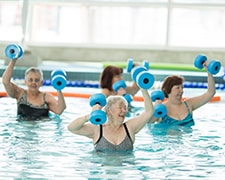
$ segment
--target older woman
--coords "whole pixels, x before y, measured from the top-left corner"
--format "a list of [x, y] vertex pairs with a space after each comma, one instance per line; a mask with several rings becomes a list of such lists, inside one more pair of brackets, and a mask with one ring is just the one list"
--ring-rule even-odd
[[[153, 105], [151, 99], [147, 90], [141, 89], [143, 95], [144, 101], [144, 110], [139, 116], [133, 117], [125, 122], [125, 117], [127, 110], [128, 105], [126, 100], [121, 96], [109, 96], [107, 99], [107, 103], [105, 107], [105, 111], [107, 116], [107, 122], [104, 124], [99, 126], [89, 123], [90, 115], [88, 114], [77, 118], [68, 125], [68, 130], [75, 134], [82, 135], [91, 138], [95, 147], [96, 151], [133, 151], [133, 145], [135, 141], [135, 136], [145, 125], [149, 120], [153, 114]], [[99, 104], [94, 105], [92, 110], [98, 110], [102, 108]]]
[[[193, 125], [194, 123], [192, 112], [198, 108], [209, 102], [216, 92], [215, 88], [215, 84], [213, 76], [209, 73], [208, 74], [208, 88], [206, 92], [198, 96], [186, 99], [185, 101], [182, 100], [183, 90], [183, 86], [184, 78], [180, 76], [170, 76], [166, 77], [163, 83], [161, 88], [164, 93], [164, 94], [167, 99], [165, 102], [163, 102], [166, 107], [167, 111], [167, 115], [161, 118], [152, 117], [149, 122], [152, 123], [157, 121], [161, 124], [168, 125]], [[161, 102], [156, 102], [156, 104], [159, 103], [163, 103]]]
[[52, 95], [46, 92], [42, 92], [38, 89], [42, 86], [43, 80], [43, 75], [41, 70], [35, 67], [28, 68], [25, 73], [25, 85], [28, 87], [25, 89], [21, 87], [20, 87], [11, 81], [14, 66], [15, 66], [17, 59], [14, 59], [10, 61], [8, 66], [3, 74], [2, 79], [5, 89], [9, 96], [16, 99], [17, 101], [18, 108], [17, 109], [17, 114], [19, 118], [26, 120], [35, 120], [45, 118], [49, 116], [49, 111], [51, 111], [56, 114], [60, 114], [65, 110], [66, 106], [63, 94], [62, 93], [60, 89], [58, 92], [58, 99], [57, 99]]

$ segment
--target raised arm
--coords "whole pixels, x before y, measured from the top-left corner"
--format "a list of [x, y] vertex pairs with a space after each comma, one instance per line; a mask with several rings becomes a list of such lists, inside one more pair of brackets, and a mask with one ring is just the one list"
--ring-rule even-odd
[[133, 135], [139, 132], [145, 125], [150, 119], [152, 117], [154, 110], [153, 104], [149, 94], [147, 90], [140, 89], [143, 95], [144, 103], [144, 111], [138, 116], [129, 120], [128, 120], [126, 124], [129, 126], [130, 130], [133, 134]]
[[133, 84], [131, 86], [127, 86], [126, 91], [127, 93], [132, 95], [133, 97], [140, 89], [136, 83], [134, 81]]
[[[68, 130], [73, 133], [76, 134], [81, 135], [94, 139], [95, 137], [96, 132], [98, 131], [99, 127], [90, 123], [88, 123], [91, 115], [87, 114], [77, 118], [71, 122], [68, 126]], [[94, 110], [101, 109], [100, 105], [97, 104], [93, 106], [92, 111]]]
[[46, 99], [49, 105], [50, 112], [51, 111], [55, 113], [55, 114], [59, 114], [59, 115], [63, 113], [63, 112], [66, 108], [66, 105], [65, 100], [63, 94], [61, 90], [58, 90], [57, 93], [57, 99], [52, 95], [51, 94], [47, 94], [47, 98]]
[[208, 87], [206, 92], [199, 96], [188, 99], [187, 101], [192, 110], [192, 111], [196, 109], [209, 102], [213, 96], [214, 96], [216, 92], [215, 83], [213, 75], [212, 76], [209, 72], [208, 75], [207, 79], [208, 83]]
[[22, 88], [19, 87], [15, 84], [11, 82], [11, 78], [12, 78], [13, 71], [16, 61], [16, 59], [12, 60], [11, 60], [8, 65], [2, 76], [2, 81], [4, 86], [7, 93], [10, 97], [18, 99], [18, 96], [19, 98], [21, 91], [22, 93]]

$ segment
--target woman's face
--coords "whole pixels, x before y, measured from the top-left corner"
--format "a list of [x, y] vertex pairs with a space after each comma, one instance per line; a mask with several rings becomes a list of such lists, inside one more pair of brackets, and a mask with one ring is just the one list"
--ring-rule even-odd
[[112, 80], [112, 84], [120, 80], [122, 80], [122, 74], [118, 74], [120, 75], [115, 75]]
[[174, 85], [171, 90], [171, 93], [167, 96], [172, 97], [180, 100], [181, 98], [182, 100], [183, 90], [183, 85], [182, 84], [180, 85]]
[[116, 103], [112, 105], [111, 109], [111, 113], [112, 119], [115, 119], [121, 122], [121, 124], [124, 120], [126, 116], [127, 108], [126, 104], [122, 101], [117, 101]]
[[39, 73], [35, 72], [29, 72], [26, 77], [25, 79], [25, 83], [29, 90], [34, 91], [40, 90], [39, 89], [42, 85], [41, 75]]

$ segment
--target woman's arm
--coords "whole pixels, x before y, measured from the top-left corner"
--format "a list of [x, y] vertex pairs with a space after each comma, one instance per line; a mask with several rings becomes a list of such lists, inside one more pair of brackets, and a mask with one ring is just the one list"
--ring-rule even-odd
[[214, 96], [216, 92], [215, 83], [213, 75], [212, 76], [209, 72], [208, 74], [208, 78], [207, 79], [208, 83], [208, 87], [206, 92], [199, 96], [188, 99], [187, 98], [187, 102], [189, 106], [192, 110], [192, 111], [202, 106], [210, 101], [213, 96]]
[[2, 81], [7, 93], [10, 97], [18, 99], [19, 98], [21, 93], [22, 93], [23, 89], [18, 86], [15, 84], [11, 82], [11, 78], [12, 78], [13, 71], [16, 61], [16, 59], [14, 59], [9, 62], [8, 66], [4, 72], [2, 76]]
[[77, 118], [70, 123], [67, 127], [69, 131], [75, 134], [82, 135], [93, 139], [94, 137], [95, 132], [94, 130], [95, 126], [89, 123], [88, 124], [89, 118], [89, 114], [82, 116]]
[[126, 92], [131, 95], [134, 96], [140, 89], [136, 83], [134, 81], [133, 84], [131, 86], [127, 86], [126, 88]]
[[64, 97], [62, 91], [60, 90], [61, 91], [57, 91], [57, 99], [52, 95], [48, 93], [47, 94], [46, 100], [49, 105], [49, 110], [55, 113], [55, 114], [59, 114], [59, 115], [63, 113], [63, 112], [66, 108], [66, 105]]
[[127, 124], [131, 133], [133, 133], [133, 135], [139, 132], [145, 125], [149, 121], [153, 114], [154, 110], [153, 104], [149, 94], [147, 90], [145, 90], [141, 89], [142, 95], [143, 95], [144, 103], [144, 111], [138, 116], [129, 120], [128, 120], [126, 124]]

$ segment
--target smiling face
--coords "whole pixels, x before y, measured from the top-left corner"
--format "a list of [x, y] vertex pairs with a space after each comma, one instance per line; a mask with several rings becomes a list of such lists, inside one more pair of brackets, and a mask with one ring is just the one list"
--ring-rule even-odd
[[119, 121], [119, 123], [122, 123], [124, 121], [126, 114], [128, 106], [127, 102], [124, 97], [117, 95], [119, 96], [109, 96], [107, 99], [107, 105], [105, 106], [105, 110], [108, 116], [108, 119], [112, 121]]
[[39, 70], [35, 69], [28, 69], [28, 70], [25, 75], [25, 84], [28, 88], [28, 90], [35, 92], [39, 90], [39, 89], [42, 85], [43, 81], [42, 73]]
[[179, 100], [179, 102], [182, 98], [183, 92], [183, 85], [174, 85], [171, 89], [171, 91], [168, 95], [169, 98], [173, 98]]

